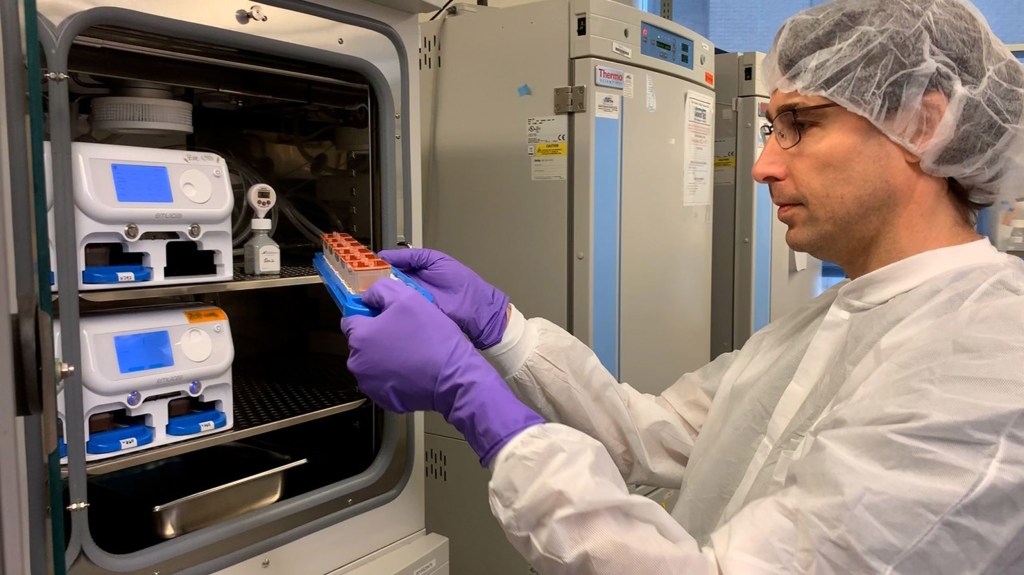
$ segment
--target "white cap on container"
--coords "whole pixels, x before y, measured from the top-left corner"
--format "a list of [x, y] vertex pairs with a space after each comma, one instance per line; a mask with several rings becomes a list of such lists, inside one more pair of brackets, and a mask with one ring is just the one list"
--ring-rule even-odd
[[270, 230], [272, 226], [271, 224], [271, 220], [266, 218], [253, 218], [251, 221], [251, 230]]

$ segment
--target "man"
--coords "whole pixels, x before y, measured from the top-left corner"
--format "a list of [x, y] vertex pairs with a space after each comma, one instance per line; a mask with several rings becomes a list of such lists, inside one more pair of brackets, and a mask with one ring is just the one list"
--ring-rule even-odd
[[[348, 364], [366, 393], [385, 408], [401, 411], [436, 409], [464, 435], [492, 472], [490, 504], [513, 544], [542, 573], [985, 573], [1024, 572], [1024, 263], [997, 251], [972, 230], [973, 210], [1024, 182], [1024, 72], [972, 7], [958, 0], [838, 0], [809, 9], [785, 22], [766, 62], [772, 91], [766, 146], [753, 174], [769, 184], [791, 247], [840, 263], [851, 279], [755, 334], [741, 350], [721, 356], [653, 398], [615, 381], [585, 345], [546, 320], [523, 318], [499, 291], [447, 256], [423, 249], [381, 254], [436, 294], [437, 307], [396, 282], [381, 282], [366, 294], [367, 303], [383, 310], [378, 317], [343, 320], [352, 351]], [[652, 501], [627, 494], [626, 482], [682, 488], [671, 516]]]

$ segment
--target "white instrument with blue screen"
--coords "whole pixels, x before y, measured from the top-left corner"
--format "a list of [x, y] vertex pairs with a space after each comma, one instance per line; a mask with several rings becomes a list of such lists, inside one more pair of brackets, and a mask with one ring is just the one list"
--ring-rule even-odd
[[72, 150], [75, 220], [81, 290], [137, 286], [164, 285], [229, 280], [233, 278], [232, 259], [231, 217], [234, 198], [225, 160], [214, 153], [73, 142]]
[[[97, 460], [127, 452], [171, 443], [232, 428], [233, 422], [231, 370], [234, 353], [228, 318], [220, 307], [203, 306], [114, 313], [81, 317], [81, 328], [83, 401], [87, 460]], [[58, 397], [58, 413], [66, 414], [63, 392]], [[60, 335], [57, 325], [58, 357]]]

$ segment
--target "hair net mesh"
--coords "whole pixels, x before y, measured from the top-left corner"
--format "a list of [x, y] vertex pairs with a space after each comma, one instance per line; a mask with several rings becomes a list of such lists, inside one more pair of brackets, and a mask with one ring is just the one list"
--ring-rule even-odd
[[[987, 204], [997, 200], [1024, 197], [1024, 67], [994, 35], [976, 8], [960, 0], [836, 0], [799, 12], [782, 26], [765, 61], [765, 70], [769, 89], [825, 97], [868, 119], [889, 137], [919, 157], [923, 171], [935, 176], [954, 178], [970, 191], [972, 201]], [[928, 92], [942, 93], [949, 104], [931, 138], [920, 137], [927, 132], [928, 120], [921, 103]]]

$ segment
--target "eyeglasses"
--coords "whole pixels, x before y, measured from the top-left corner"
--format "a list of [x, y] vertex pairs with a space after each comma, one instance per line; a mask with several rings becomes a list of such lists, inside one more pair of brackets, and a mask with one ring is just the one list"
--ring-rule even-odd
[[761, 126], [760, 131], [762, 137], [766, 142], [768, 137], [774, 134], [778, 143], [783, 150], [787, 150], [797, 145], [802, 140], [796, 113], [823, 109], [840, 106], [836, 103], [824, 104], [790, 109], [780, 113], [771, 122]]

